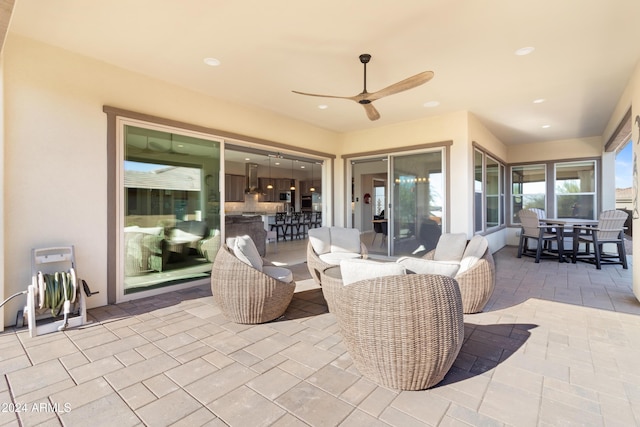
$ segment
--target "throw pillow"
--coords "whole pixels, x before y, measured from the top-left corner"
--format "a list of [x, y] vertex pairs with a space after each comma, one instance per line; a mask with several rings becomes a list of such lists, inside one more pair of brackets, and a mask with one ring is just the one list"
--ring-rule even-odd
[[438, 241], [433, 258], [436, 261], [454, 261], [459, 262], [462, 258], [467, 242], [467, 235], [464, 233], [447, 233], [441, 235]]
[[317, 255], [324, 254], [330, 252], [331, 248], [331, 238], [330, 229], [327, 227], [318, 227], [320, 228], [309, 229], [308, 231], [309, 241], [313, 249]]
[[263, 261], [253, 241], [249, 235], [245, 235], [243, 236], [239, 236], [227, 239], [228, 244], [231, 239], [234, 246], [229, 248], [233, 250], [235, 256], [240, 260], [245, 263], [262, 272], [263, 265]]
[[355, 259], [349, 259], [340, 261], [340, 267], [343, 284], [345, 286], [359, 281], [364, 280], [387, 276], [402, 275], [406, 274], [406, 270], [403, 265], [392, 262], [386, 262], [386, 263], [369, 260]]
[[360, 253], [361, 251], [360, 231], [354, 228], [332, 227], [330, 228], [331, 238], [331, 252], [339, 252]]
[[472, 238], [466, 248], [463, 255], [462, 259], [460, 263], [460, 268], [459, 272], [461, 273], [467, 270], [473, 266], [478, 260], [482, 258], [488, 249], [488, 242], [486, 238], [482, 236], [477, 235]]
[[459, 269], [459, 263], [451, 261], [442, 261], [426, 260], [421, 258], [403, 257], [397, 260], [396, 262], [404, 266], [408, 272], [411, 272], [417, 274], [434, 274], [443, 275], [451, 277], [455, 277], [455, 276]]

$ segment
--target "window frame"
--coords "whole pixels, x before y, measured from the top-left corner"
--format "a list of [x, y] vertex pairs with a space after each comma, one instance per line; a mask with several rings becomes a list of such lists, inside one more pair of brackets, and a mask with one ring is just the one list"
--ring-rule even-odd
[[[553, 186], [554, 192], [554, 216], [559, 219], [558, 208], [559, 204], [558, 199], [559, 196], [568, 195], [588, 196], [593, 195], [592, 213], [591, 218], [586, 219], [597, 219], [598, 213], [598, 197], [599, 193], [597, 160], [589, 159], [587, 160], [578, 160], [562, 162], [556, 162], [553, 164], [554, 176]], [[558, 167], [560, 166], [577, 165], [582, 163], [589, 163], [593, 164], [593, 191], [586, 192], [566, 193], [561, 193], [556, 191], [558, 180]]]
[[509, 212], [507, 212], [508, 218], [508, 226], [514, 226], [519, 227], [520, 223], [514, 217], [516, 213], [513, 210], [513, 192], [512, 171], [514, 167], [523, 167], [539, 165], [543, 165], [545, 169], [545, 187], [546, 189], [544, 206], [547, 213], [553, 213], [553, 215], [547, 214], [550, 217], [557, 215], [556, 196], [555, 186], [556, 182], [555, 170], [557, 165], [568, 163], [573, 163], [593, 161], [595, 165], [595, 176], [594, 180], [596, 189], [595, 196], [594, 216], [596, 216], [602, 211], [602, 159], [598, 157], [587, 157], [583, 158], [567, 158], [548, 161], [526, 162], [521, 162], [509, 164], [508, 197], [510, 201], [508, 205]]
[[543, 194], [544, 200], [543, 204], [545, 212], [548, 212], [549, 189], [548, 170], [548, 164], [537, 162], [535, 163], [510, 165], [509, 170], [509, 198], [510, 202], [509, 205], [511, 214], [510, 217], [510, 223], [520, 225], [520, 223], [516, 217], [517, 212], [515, 212], [514, 203], [515, 197], [519, 196], [522, 197], [528, 194], [526, 193], [513, 193], [514, 186], [513, 177], [515, 168], [539, 168], [544, 171], [544, 186], [545, 190], [544, 193], [532, 193], [529, 195], [538, 195]]
[[[482, 148], [482, 147], [474, 143], [473, 152], [473, 170], [472, 177], [473, 209], [474, 217], [473, 230], [474, 234], [485, 234], [490, 233], [505, 227], [506, 223], [505, 191], [506, 187], [506, 164], [496, 156]], [[488, 159], [497, 165], [497, 193], [488, 195], [488, 176], [487, 169]], [[490, 196], [497, 199], [497, 224], [493, 225], [489, 225], [488, 220], [488, 201]], [[477, 169], [476, 158], [479, 153], [481, 157], [480, 173], [481, 181], [477, 180]], [[476, 187], [479, 181], [479, 188]]]

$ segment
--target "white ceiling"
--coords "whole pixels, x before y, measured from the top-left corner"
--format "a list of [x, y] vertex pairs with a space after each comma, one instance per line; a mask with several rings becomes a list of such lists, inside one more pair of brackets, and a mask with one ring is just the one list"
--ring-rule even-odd
[[[640, 57], [640, 0], [398, 0], [394, 1], [334, 0], [315, 2], [285, 0], [183, 0], [17, 0], [9, 31], [33, 38], [218, 98], [265, 109], [335, 131], [347, 132], [463, 110], [473, 112], [503, 143], [512, 144], [601, 135]], [[435, 73], [433, 80], [417, 88], [374, 101], [382, 119], [369, 122], [362, 107], [352, 101], [309, 97], [293, 94], [291, 90], [348, 96], [362, 92], [362, 67], [357, 56], [363, 52], [373, 55], [367, 69], [369, 93], [428, 69]], [[516, 49], [528, 46], [536, 47], [528, 56], [514, 56]], [[219, 68], [204, 65], [204, 57], [215, 57], [221, 61]], [[424, 102], [438, 100], [439, 107], [425, 109]], [[541, 104], [531, 102], [539, 97], [547, 100]], [[321, 102], [329, 106], [324, 111], [317, 108]]]

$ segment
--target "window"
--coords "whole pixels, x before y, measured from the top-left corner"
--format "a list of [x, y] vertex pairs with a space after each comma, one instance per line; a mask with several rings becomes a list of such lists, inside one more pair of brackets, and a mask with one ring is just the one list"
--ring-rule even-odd
[[511, 196], [512, 200], [511, 211], [513, 223], [519, 223], [518, 212], [523, 209], [536, 208], [546, 210], [546, 167], [543, 163], [542, 165], [537, 165], [515, 166], [511, 167]]
[[123, 135], [124, 159], [122, 169], [123, 183], [122, 227], [123, 235], [121, 247], [124, 277], [122, 284], [123, 295], [127, 295], [196, 280], [207, 279], [210, 275], [216, 241], [212, 237], [220, 228], [220, 191], [218, 181], [220, 173], [220, 142], [161, 130], [125, 125]]
[[478, 150], [475, 150], [474, 155], [474, 195], [475, 225], [474, 232], [480, 232], [484, 229], [483, 212], [483, 178], [484, 156], [482, 152]]
[[596, 196], [596, 172], [595, 161], [582, 161], [578, 162], [558, 163], [555, 166], [555, 192], [556, 214], [557, 218], [570, 218], [595, 219], [597, 197]]
[[384, 215], [385, 208], [386, 202], [386, 181], [377, 179], [373, 179], [374, 197], [374, 206], [373, 211], [376, 216]]
[[474, 191], [475, 231], [480, 232], [504, 225], [505, 221], [505, 217], [504, 213], [505, 209], [504, 199], [505, 181], [505, 168], [503, 164], [480, 150], [476, 149], [474, 153]]
[[397, 256], [414, 254], [418, 252], [428, 251], [436, 247], [438, 239], [442, 232], [444, 180], [443, 171], [443, 150], [432, 151], [403, 155], [391, 156], [393, 178], [390, 197], [392, 206], [390, 219], [391, 225], [388, 238], [391, 239], [391, 255]]

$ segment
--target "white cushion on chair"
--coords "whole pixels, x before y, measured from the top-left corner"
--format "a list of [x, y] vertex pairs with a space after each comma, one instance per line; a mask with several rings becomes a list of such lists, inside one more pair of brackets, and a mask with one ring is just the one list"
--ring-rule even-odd
[[445, 233], [440, 236], [435, 251], [433, 260], [438, 261], [452, 261], [459, 262], [462, 258], [467, 242], [467, 235], [464, 233]]
[[229, 238], [227, 238], [227, 245], [238, 259], [247, 264], [260, 271], [263, 269], [263, 261], [253, 241], [250, 236], [246, 235]]
[[267, 265], [262, 267], [262, 272], [271, 277], [282, 282], [289, 283], [293, 282], [293, 275], [291, 271], [285, 268], [276, 266], [271, 266]]
[[396, 262], [404, 266], [407, 271], [419, 274], [434, 274], [443, 275], [451, 277], [455, 277], [460, 267], [459, 263], [451, 261], [440, 261], [428, 260], [420, 258], [404, 257], [400, 257]]
[[404, 266], [393, 262], [379, 262], [371, 260], [353, 259], [348, 259], [340, 262], [340, 267], [343, 284], [344, 286], [363, 280], [371, 279], [379, 277], [401, 275], [407, 274]]
[[465, 250], [461, 261], [460, 262], [460, 267], [459, 274], [467, 270], [473, 266], [477, 261], [483, 257], [485, 253], [488, 249], [488, 242], [486, 238], [482, 236], [476, 235], [470, 241]]
[[347, 259], [361, 259], [361, 255], [358, 253], [339, 252], [337, 253], [326, 253], [318, 256], [322, 261], [328, 264], [339, 265], [342, 260]]
[[313, 249], [317, 255], [328, 253], [331, 251], [331, 235], [329, 227], [320, 227], [318, 228], [309, 229], [308, 232], [309, 240], [311, 244]]
[[135, 225], [136, 226], [132, 226], [124, 227], [124, 232], [138, 232], [146, 234], [155, 235], [163, 235], [164, 229], [163, 227], [142, 227]]
[[334, 253], [340, 252], [361, 253], [360, 231], [358, 229], [354, 228], [330, 227], [331, 241], [331, 252]]

